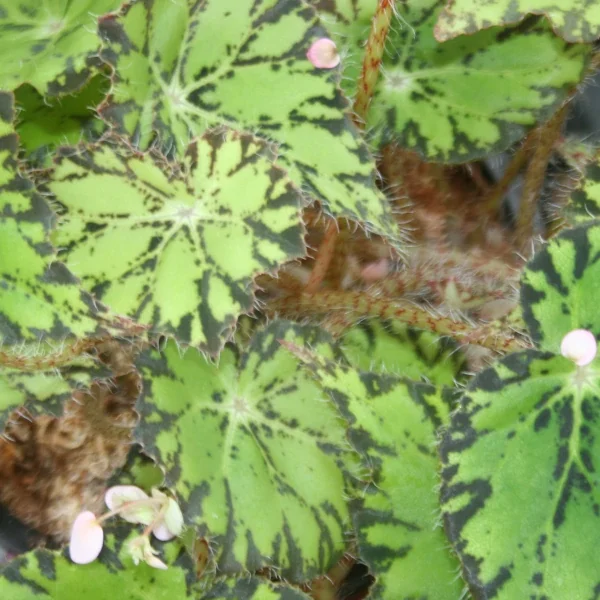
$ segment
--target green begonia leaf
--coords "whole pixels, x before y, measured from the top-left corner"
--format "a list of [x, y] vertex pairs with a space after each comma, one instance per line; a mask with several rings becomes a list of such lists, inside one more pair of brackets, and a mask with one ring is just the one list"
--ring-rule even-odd
[[67, 149], [62, 152], [49, 187], [66, 210], [55, 234], [55, 242], [65, 249], [62, 257], [88, 290], [113, 310], [215, 354], [230, 334], [238, 315], [253, 308], [252, 280], [256, 274], [274, 270], [280, 263], [304, 255], [303, 228], [300, 212], [300, 194], [291, 184], [283, 171], [271, 164], [269, 148], [255, 138], [230, 132], [209, 132], [190, 145], [181, 169], [171, 168], [160, 158], [150, 153], [141, 155], [122, 145]]
[[97, 33], [97, 16], [120, 8], [122, 0], [0, 0], [0, 56], [4, 57], [0, 65], [0, 89], [12, 90], [23, 83], [30, 83], [43, 94], [58, 95], [81, 87], [90, 75], [90, 61], [98, 56], [101, 41]]
[[111, 523], [107, 528], [107, 536], [99, 560], [87, 565], [78, 565], [70, 561], [67, 550], [62, 553], [39, 549], [14, 559], [0, 571], [0, 597], [12, 600], [80, 600], [151, 600], [194, 600], [198, 597], [190, 591], [194, 575], [194, 565], [176, 541], [162, 544], [153, 539], [152, 544], [159, 556], [169, 567], [165, 570], [159, 570], [142, 563], [136, 566], [127, 552], [127, 542], [140, 534], [127, 525], [120, 527], [117, 535], [113, 535], [114, 527]]
[[436, 38], [441, 42], [463, 34], [472, 34], [477, 31], [495, 25], [512, 24], [521, 21], [527, 14], [543, 15], [548, 18], [554, 30], [568, 42], [592, 42], [600, 37], [600, 4], [592, 0], [495, 0], [491, 2], [484, 0], [450, 0], [440, 16], [435, 29]]
[[301, 333], [284, 322], [274, 322], [265, 331], [257, 333], [248, 350], [242, 353], [228, 345], [220, 355], [218, 366], [209, 362], [193, 348], [181, 355], [174, 344], [168, 345], [163, 354], [153, 352], [140, 359], [144, 391], [138, 407], [142, 417], [136, 436], [146, 452], [166, 469], [166, 482], [179, 496], [186, 520], [197, 525], [200, 535], [214, 539], [218, 571], [227, 574], [236, 574], [245, 569], [254, 572], [266, 566], [275, 566], [288, 581], [303, 581], [326, 571], [342, 554], [348, 517], [341, 462], [352, 456], [345, 440], [345, 425], [331, 404], [294, 357], [280, 346], [279, 339], [297, 340]]
[[555, 238], [529, 262], [523, 275], [521, 289], [521, 300], [524, 320], [532, 337], [541, 349], [559, 353], [562, 339], [571, 330], [581, 328], [591, 330], [598, 339], [600, 335], [600, 314], [597, 305], [600, 294], [600, 221], [594, 221], [565, 231]]
[[464, 357], [448, 339], [441, 339], [436, 335], [426, 331], [413, 329], [398, 321], [386, 321], [370, 320], [364, 321], [345, 332], [341, 338], [340, 345], [348, 362], [361, 370], [393, 374], [418, 381], [424, 379], [437, 385], [447, 385], [452, 386], [459, 375]]
[[[404, 147], [416, 150], [429, 159], [450, 162], [468, 161], [504, 150], [524, 135], [528, 128], [549, 117], [566, 96], [567, 90], [581, 79], [588, 48], [582, 45], [570, 46], [555, 36], [546, 24], [541, 23], [513, 29], [494, 28], [442, 44], [433, 38], [433, 28], [443, 4], [442, 0], [413, 0], [396, 4], [396, 14], [388, 35], [381, 73], [366, 123], [378, 141], [396, 140]], [[370, 0], [336, 0], [324, 3], [323, 22], [330, 29], [344, 56], [344, 82], [349, 96], [355, 93], [374, 5]]]
[[50, 368], [31, 371], [22, 371], [15, 369], [3, 368], [0, 372], [0, 431], [3, 427], [9, 412], [23, 405], [33, 413], [44, 411], [60, 415], [62, 411], [62, 402], [71, 397], [73, 390], [82, 387], [88, 386], [93, 377], [104, 374], [91, 360], [85, 359], [74, 365], [59, 370]]
[[60, 339], [70, 336], [80, 337], [95, 332], [96, 324], [92, 316], [92, 301], [83, 293], [63, 264], [56, 261], [55, 253], [48, 241], [49, 230], [53, 221], [52, 212], [41, 196], [34, 192], [32, 184], [19, 173], [16, 161], [17, 137], [12, 128], [13, 108], [13, 96], [6, 93], [0, 93], [0, 256], [2, 260], [0, 267], [0, 340], [6, 343], [12, 343], [42, 338]]
[[44, 98], [30, 85], [20, 86], [15, 92], [15, 99], [18, 121], [15, 128], [19, 136], [20, 144], [27, 154], [27, 158], [39, 162], [44, 166], [51, 166], [52, 153], [59, 145], [72, 144], [97, 138], [102, 131], [106, 127], [102, 120], [96, 117], [94, 109], [104, 98], [109, 88], [109, 81], [104, 75], [97, 75], [73, 95], [67, 95], [56, 98]]
[[200, 600], [310, 600], [310, 597], [299, 590], [284, 584], [277, 585], [254, 577], [237, 580], [229, 580], [218, 582], [205, 594], [200, 597]]
[[600, 217], [600, 153], [593, 159], [585, 170], [585, 174], [577, 190], [572, 193], [566, 208], [566, 214], [567, 220], [571, 223], [583, 223]]
[[600, 544], [600, 445], [597, 433], [600, 420], [600, 364], [597, 360], [583, 371], [561, 356], [529, 351], [511, 355], [479, 374], [469, 387], [459, 410], [455, 413], [440, 448], [444, 464], [442, 494], [443, 509], [447, 530], [463, 564], [463, 571], [475, 598], [505, 600], [532, 598], [554, 600], [595, 598], [600, 590], [600, 573], [596, 549]]
[[129, 134], [140, 148], [145, 149], [158, 137], [158, 143], [166, 154], [182, 154], [191, 136], [200, 135], [207, 127], [224, 126], [249, 131], [277, 145], [281, 163], [287, 168], [292, 180], [336, 215], [350, 217], [379, 232], [395, 235], [395, 227], [383, 195], [375, 187], [374, 161], [351, 120], [348, 103], [338, 86], [339, 74], [314, 68], [305, 56], [311, 42], [324, 34], [317, 25], [314, 11], [300, 0], [235, 0], [235, 4], [221, 0], [146, 0], [124, 8], [121, 16], [102, 20], [100, 30], [106, 42], [103, 58], [115, 68], [113, 95], [102, 113], [121, 130]]
[[459, 600], [465, 584], [457, 576], [459, 562], [448, 548], [449, 544], [439, 523], [438, 478], [438, 459], [435, 447], [437, 428], [448, 421], [450, 407], [433, 386], [413, 382], [394, 376], [359, 371], [330, 362], [305, 351], [299, 351], [325, 390], [329, 393], [343, 415], [349, 422], [349, 440], [362, 456], [366, 466], [371, 470], [372, 483], [354, 507], [353, 517], [358, 541], [359, 557], [368, 564], [377, 581], [370, 597], [385, 600], [412, 600], [416, 598], [434, 598], [438, 600]]

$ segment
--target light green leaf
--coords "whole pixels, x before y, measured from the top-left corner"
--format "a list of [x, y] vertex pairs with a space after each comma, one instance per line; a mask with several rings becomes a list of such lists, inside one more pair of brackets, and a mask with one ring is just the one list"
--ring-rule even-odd
[[48, 187], [67, 211], [61, 219], [54, 241], [65, 250], [61, 256], [87, 289], [116, 312], [214, 353], [218, 352], [234, 326], [238, 316], [253, 307], [252, 279], [256, 274], [274, 270], [281, 262], [304, 255], [303, 229], [300, 213], [300, 196], [282, 170], [272, 165], [269, 148], [254, 138], [230, 132], [209, 132], [190, 145], [181, 169], [169, 166], [159, 157], [151, 153], [140, 155], [121, 145], [103, 145], [86, 149], [64, 149]]
[[580, 328], [587, 329], [600, 338], [600, 313], [598, 309], [598, 300], [600, 296], [600, 221], [594, 221], [565, 231], [555, 238], [529, 262], [523, 275], [521, 287], [521, 300], [524, 320], [533, 339], [541, 349], [559, 353], [562, 339], [569, 331]]
[[340, 464], [351, 456], [344, 437], [345, 428], [335, 409], [292, 355], [280, 347], [279, 339], [298, 340], [302, 331], [283, 322], [274, 322], [263, 332], [258, 333], [247, 351], [242, 354], [230, 345], [220, 354], [218, 366], [210, 363], [192, 348], [181, 356], [174, 344], [169, 344], [162, 355], [152, 351], [140, 360], [145, 389], [138, 408], [143, 416], [136, 435], [146, 452], [166, 469], [166, 484], [176, 492], [186, 520], [198, 526], [200, 535], [215, 539], [217, 569], [224, 574], [240, 573], [244, 569], [254, 572], [266, 566], [275, 566], [288, 581], [300, 582], [327, 571], [343, 551], [348, 515], [344, 494], [344, 480]]
[[398, 321], [386, 321], [370, 320], [364, 321], [345, 332], [340, 341], [340, 346], [349, 362], [360, 370], [394, 374], [418, 381], [425, 379], [434, 384], [453, 386], [465, 359], [448, 338], [441, 339], [433, 333], [413, 329]]
[[52, 212], [43, 199], [33, 191], [33, 185], [18, 172], [16, 160], [17, 138], [12, 129], [13, 105], [13, 95], [0, 92], [0, 256], [2, 260], [0, 267], [0, 340], [6, 343], [12, 343], [42, 338], [61, 339], [71, 336], [81, 337], [96, 331], [91, 300], [81, 291], [73, 277], [62, 264], [56, 261], [55, 253], [47, 239], [53, 220]]
[[440, 41], [448, 40], [462, 34], [471, 34], [479, 30], [495, 25], [513, 24], [519, 22], [528, 14], [543, 15], [547, 17], [555, 31], [568, 42], [592, 42], [600, 37], [600, 4], [594, 1], [584, 0], [495, 0], [491, 2], [483, 0], [451, 0], [439, 17], [435, 30], [435, 36]]
[[227, 580], [218, 582], [205, 594], [200, 597], [200, 600], [310, 600], [310, 597], [299, 590], [290, 586], [283, 584], [276, 585], [255, 577], [251, 577], [238, 580]]
[[[468, 161], [504, 150], [524, 135], [528, 128], [549, 117], [566, 96], [566, 92], [580, 80], [588, 50], [585, 46], [569, 46], [555, 36], [544, 22], [516, 29], [496, 28], [441, 44], [434, 40], [433, 27], [444, 3], [440, 0], [412, 0], [396, 3], [396, 15], [387, 40], [381, 75], [369, 110], [367, 123], [378, 141], [396, 140], [404, 147], [416, 150], [429, 159], [450, 162]], [[324, 3], [323, 22], [332, 32], [344, 56], [344, 81], [348, 95], [354, 95], [364, 53], [363, 44], [367, 38], [374, 5], [370, 0], [337, 0]]]
[[369, 566], [377, 581], [370, 597], [386, 600], [412, 600], [416, 598], [434, 598], [438, 600], [459, 600], [464, 584], [457, 576], [459, 562], [448, 548], [448, 542], [439, 524], [438, 477], [438, 460], [435, 446], [437, 428], [448, 421], [449, 406], [434, 387], [402, 379], [395, 376], [361, 372], [326, 361], [315, 355], [300, 351], [302, 356], [349, 423], [349, 439], [355, 449], [359, 451], [371, 473], [373, 484], [368, 487], [361, 501], [356, 504], [353, 516], [358, 538], [359, 555]]
[[72, 91], [82, 86], [89, 77], [91, 63], [97, 57], [100, 46], [100, 39], [97, 33], [97, 16], [119, 9], [123, 0], [0, 0], [0, 56], [4, 57], [0, 64], [0, 89], [12, 90], [23, 83], [30, 83], [43, 94], [55, 95]]
[[222, 0], [147, 0], [124, 8], [120, 17], [102, 20], [101, 33], [107, 44], [102, 56], [116, 69], [112, 98], [103, 111], [104, 116], [133, 138], [134, 143], [143, 149], [149, 148], [155, 137], [165, 153], [182, 154], [190, 138], [203, 132], [206, 128], [223, 125], [252, 132], [277, 145], [281, 161], [296, 184], [339, 216], [347, 216], [361, 222], [365, 227], [389, 235], [397, 234], [385, 200], [375, 186], [374, 161], [351, 120], [347, 102], [338, 86], [339, 74], [314, 68], [305, 56], [311, 42], [324, 34], [317, 26], [314, 12], [300, 0], [236, 0], [234, 6]]
[[191, 591], [194, 569], [192, 561], [175, 541], [162, 545], [153, 539], [152, 544], [160, 550], [159, 555], [168, 565], [168, 570], [157, 570], [143, 563], [135, 566], [126, 551], [127, 541], [140, 534], [136, 530], [126, 538], [132, 527], [119, 527], [117, 535], [113, 534], [115, 527], [109, 524], [107, 538], [99, 560], [88, 565], [76, 565], [69, 560], [67, 551], [61, 553], [39, 549], [14, 559], [0, 571], [0, 597], [12, 600], [71, 600], [149, 600], [191, 600], [196, 597]]
[[49, 167], [52, 153], [58, 145], [75, 144], [83, 140], [90, 141], [98, 136], [106, 126], [100, 119], [94, 116], [94, 109], [104, 98], [109, 88], [109, 81], [104, 75], [97, 75], [75, 94], [52, 98], [44, 98], [30, 85], [20, 86], [15, 92], [18, 120], [16, 127], [20, 142], [28, 157]]
[[522, 598], [589, 600], [597, 596], [600, 585], [597, 552], [600, 542], [600, 445], [597, 433], [600, 420], [600, 401], [599, 386], [600, 364], [597, 360], [582, 371], [564, 357], [528, 351], [509, 356], [477, 376], [468, 389], [460, 408], [453, 416], [449, 430], [442, 440], [440, 450], [444, 464], [442, 498], [446, 528], [463, 564], [463, 570], [475, 598], [492, 598], [499, 600]]

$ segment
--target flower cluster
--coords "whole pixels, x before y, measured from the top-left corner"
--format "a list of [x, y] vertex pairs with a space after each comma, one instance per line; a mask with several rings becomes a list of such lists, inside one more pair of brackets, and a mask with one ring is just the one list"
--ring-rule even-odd
[[136, 565], [142, 561], [155, 568], [166, 569], [167, 567], [157, 556], [150, 543], [150, 533], [162, 541], [168, 541], [181, 534], [183, 527], [183, 516], [176, 501], [154, 487], [150, 496], [136, 486], [124, 485], [109, 488], [105, 495], [105, 502], [110, 512], [98, 517], [90, 511], [81, 512], [73, 523], [69, 549], [71, 560], [78, 564], [86, 564], [95, 560], [100, 553], [104, 541], [103, 522], [113, 516], [118, 515], [129, 522], [147, 526], [142, 534], [129, 542], [127, 549]]

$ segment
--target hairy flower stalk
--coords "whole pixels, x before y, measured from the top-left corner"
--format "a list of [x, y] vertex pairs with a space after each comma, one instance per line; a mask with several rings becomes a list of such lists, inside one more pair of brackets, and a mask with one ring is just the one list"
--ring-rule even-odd
[[380, 0], [374, 15], [368, 40], [366, 45], [361, 74], [358, 82], [356, 99], [354, 105], [355, 119], [360, 128], [366, 123], [368, 109], [378, 80], [384, 49], [394, 10], [394, 0]]
[[451, 337], [461, 343], [476, 344], [497, 352], [506, 353], [521, 350], [530, 346], [527, 341], [498, 330], [493, 324], [478, 326], [446, 317], [436, 315], [431, 311], [406, 302], [393, 301], [387, 298], [377, 298], [363, 292], [342, 291], [326, 291], [285, 297], [270, 302], [265, 309], [271, 314], [293, 315], [322, 314], [338, 311], [354, 314], [357, 318], [364, 316], [377, 317], [383, 319], [395, 319], [416, 328]]

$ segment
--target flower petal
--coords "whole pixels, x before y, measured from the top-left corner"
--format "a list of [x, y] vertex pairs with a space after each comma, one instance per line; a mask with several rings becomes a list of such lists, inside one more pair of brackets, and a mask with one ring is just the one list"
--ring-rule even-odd
[[561, 344], [561, 354], [572, 361], [579, 366], [585, 366], [593, 361], [597, 353], [597, 342], [594, 335], [590, 331], [583, 329], [576, 329], [565, 335]]
[[[148, 495], [138, 487], [130, 485], [112, 486], [107, 490], [105, 496], [105, 502], [107, 506], [111, 511], [118, 510], [125, 504], [132, 502], [137, 502], [150, 499]], [[157, 508], [149, 504], [145, 506], [137, 506], [130, 509], [124, 509], [118, 514], [125, 520], [132, 523], [138, 523], [146, 525], [150, 524], [156, 516]]]
[[177, 536], [169, 530], [165, 523], [161, 521], [158, 525], [153, 528], [152, 532], [155, 537], [161, 541], [169, 541]]
[[70, 557], [73, 562], [79, 564], [87, 564], [93, 562], [101, 552], [104, 536], [102, 526], [97, 522], [95, 514], [89, 511], [84, 511], [78, 515], [73, 524], [70, 541], [69, 550]]
[[313, 43], [309, 49], [306, 55], [308, 59], [315, 67], [319, 68], [330, 69], [336, 67], [340, 62], [340, 57], [335, 42], [328, 38], [321, 38]]

